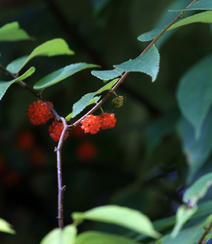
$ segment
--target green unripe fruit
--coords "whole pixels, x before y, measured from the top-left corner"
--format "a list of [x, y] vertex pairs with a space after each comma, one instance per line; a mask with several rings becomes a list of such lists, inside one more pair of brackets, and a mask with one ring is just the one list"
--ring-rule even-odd
[[124, 100], [124, 97], [123, 96], [119, 96], [115, 98], [111, 101], [112, 105], [116, 108], [120, 108], [123, 104]]

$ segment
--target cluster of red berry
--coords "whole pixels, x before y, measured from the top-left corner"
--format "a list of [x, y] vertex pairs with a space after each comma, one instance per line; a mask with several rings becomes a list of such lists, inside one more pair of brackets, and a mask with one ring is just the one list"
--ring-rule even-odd
[[[53, 115], [49, 106], [53, 107], [53, 103], [49, 102], [48, 103], [41, 100], [38, 101], [33, 103], [29, 105], [27, 115], [29, 117], [30, 121], [33, 125], [37, 125], [44, 124], [50, 119], [53, 118]], [[51, 138], [55, 141], [59, 141], [60, 137], [61, 134], [64, 127], [62, 122], [58, 122], [54, 121], [49, 127], [49, 134]], [[65, 136], [64, 140], [65, 139], [68, 137], [69, 133], [70, 132], [66, 132]]]
[[99, 116], [89, 115], [83, 120], [81, 122], [82, 126], [81, 127], [84, 131], [86, 133], [96, 134], [100, 129], [104, 129], [103, 130], [112, 128], [114, 127], [116, 122], [115, 115], [116, 114], [110, 113], [104, 113]]

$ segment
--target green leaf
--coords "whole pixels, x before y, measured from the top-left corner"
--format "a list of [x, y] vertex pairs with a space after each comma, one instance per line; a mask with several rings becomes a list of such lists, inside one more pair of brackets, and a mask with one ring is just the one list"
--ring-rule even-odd
[[13, 41], [28, 40], [32, 40], [33, 38], [28, 35], [22, 28], [21, 30], [18, 22], [11, 22], [13, 23], [9, 23], [0, 28], [0, 41]]
[[191, 217], [197, 210], [197, 206], [192, 207], [192, 208], [185, 205], [185, 204], [183, 205], [182, 205], [178, 208], [176, 216], [176, 223], [174, 228], [171, 234], [171, 237], [174, 238], [178, 235], [183, 226]]
[[186, 229], [180, 232], [180, 234], [174, 239], [170, 236], [172, 235], [167, 235], [163, 237], [161, 243], [159, 239], [159, 242], [161, 244], [180, 244], [178, 243], [187, 244], [191, 244], [198, 243], [194, 241], [198, 241], [201, 236], [204, 232], [204, 231], [201, 227], [201, 225], [199, 225], [188, 229]]
[[55, 229], [50, 232], [41, 240], [40, 244], [75, 244], [76, 239], [77, 231], [76, 227], [72, 225], [68, 225], [62, 230], [58, 228]]
[[120, 70], [130, 72], [140, 72], [145, 73], [151, 76], [152, 77], [152, 81], [155, 81], [156, 78], [159, 70], [159, 62], [160, 58], [159, 53], [155, 46], [152, 46], [149, 50], [142, 55], [137, 57], [136, 59], [130, 60], [118, 65], [115, 65], [114, 67]]
[[36, 68], [32, 67], [28, 70], [22, 75], [17, 78], [10, 81], [0, 81], [0, 100], [1, 100], [3, 96], [9, 87], [14, 83], [25, 79], [30, 76], [34, 73], [35, 69]]
[[184, 11], [197, 10], [212, 10], [212, 4], [211, 0], [198, 0], [198, 1], [192, 4], [189, 8], [178, 10], [169, 10], [172, 12]]
[[76, 243], [79, 244], [135, 244], [138, 242], [135, 242], [127, 238], [116, 235], [108, 234], [103, 233], [94, 231], [90, 231], [83, 233], [77, 236], [77, 238]]
[[105, 81], [113, 79], [122, 75], [122, 71], [119, 71], [118, 69], [114, 69], [112, 70], [108, 70], [104, 71], [106, 70], [100, 71], [94, 70], [91, 72], [92, 74], [93, 75], [100, 79]]
[[58, 70], [51, 73], [40, 80], [35, 84], [33, 88], [37, 90], [39, 90], [44, 89], [53, 85], [76, 73], [84, 69], [95, 67], [98, 65], [83, 63], [75, 63], [77, 64], [72, 64], [64, 67]]
[[37, 56], [46, 56], [51, 57], [49, 56], [64, 55], [73, 55], [74, 53], [73, 51], [69, 49], [68, 45], [63, 39], [59, 38], [58, 38], [46, 42], [42, 44], [35, 48], [31, 54], [27, 56], [22, 57], [10, 63], [7, 67], [8, 70], [13, 73], [18, 73], [24, 66], [28, 61]]
[[203, 123], [206, 117], [212, 103], [212, 95], [211, 97], [212, 83], [211, 81], [212, 77], [212, 68], [211, 70], [212, 62], [212, 54], [199, 62], [195, 65], [188, 71], [183, 76], [180, 81], [178, 88], [177, 95], [179, 106], [183, 114], [188, 121], [194, 126], [196, 138], [199, 138]]
[[201, 177], [193, 184], [188, 188], [183, 197], [184, 202], [187, 202], [189, 206], [195, 206], [199, 200], [200, 199], [204, 197], [207, 192], [209, 188], [212, 184], [212, 173], [209, 173]]
[[182, 139], [183, 150], [186, 156], [187, 161], [189, 168], [187, 179], [187, 183], [191, 182], [194, 176], [205, 162], [208, 158], [211, 152], [212, 146], [212, 139], [211, 141], [212, 135], [212, 108], [211, 108], [208, 113], [204, 123], [202, 129], [200, 136], [201, 137], [197, 140], [196, 141], [195, 134], [193, 127], [186, 119], [182, 119], [180, 123], [179, 124], [179, 131], [181, 135]]
[[[212, 12], [210, 11], [206, 11], [188, 17], [181, 20], [174, 24], [169, 28], [168, 27], [167, 31], [175, 29], [175, 28], [190, 24], [198, 22], [205, 23], [212, 23]], [[160, 27], [159, 27], [151, 31], [141, 34], [138, 38], [139, 41], [149, 41], [155, 38], [166, 26], [165, 25]]]
[[15, 234], [15, 232], [12, 228], [11, 230], [11, 225], [3, 219], [0, 218], [0, 231], [3, 232], [10, 233], [11, 234]]
[[101, 97], [102, 96], [98, 96], [94, 97], [94, 96], [103, 92], [107, 90], [109, 90], [116, 84], [119, 79], [114, 79], [105, 85], [96, 92], [89, 93], [85, 95], [78, 101], [73, 105], [72, 113], [71, 113], [65, 117], [66, 121], [71, 120], [69, 119], [73, 118], [81, 112], [89, 105], [94, 104], [92, 103], [97, 103]]
[[126, 207], [121, 207], [113, 205], [98, 207], [95, 208], [90, 210], [83, 213], [73, 213], [71, 217], [75, 220], [81, 220], [86, 219], [90, 220], [97, 221], [114, 224], [127, 228], [131, 229], [132, 230], [155, 238], [159, 238], [160, 234], [154, 230], [154, 229], [151, 222], [148, 217], [144, 215], [140, 212]]

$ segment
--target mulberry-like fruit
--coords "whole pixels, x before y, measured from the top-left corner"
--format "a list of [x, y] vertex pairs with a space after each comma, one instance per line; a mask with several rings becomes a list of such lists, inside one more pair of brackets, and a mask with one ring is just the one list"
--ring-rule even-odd
[[[53, 121], [52, 125], [49, 126], [49, 134], [51, 138], [55, 141], [59, 141], [60, 137], [64, 127], [62, 122]], [[69, 133], [68, 130], [65, 135], [64, 140], [68, 137]]]
[[[27, 115], [28, 116], [30, 121], [33, 125], [37, 125], [44, 124], [51, 118], [53, 118], [53, 115], [51, 111], [49, 106], [48, 106], [47, 102], [41, 101], [43, 100], [40, 100], [36, 102], [35, 101], [29, 105]], [[50, 102], [48, 102], [50, 106], [54, 107], [52, 106], [54, 105]]]
[[115, 114], [113, 113], [103, 113], [105, 114], [101, 114], [99, 117], [101, 124], [101, 129], [106, 130], [104, 129], [109, 129], [114, 127], [116, 122]]
[[101, 123], [98, 116], [95, 116], [91, 114], [92, 115], [88, 115], [85, 119], [81, 121], [82, 126], [81, 127], [84, 131], [86, 133], [96, 134], [100, 129], [101, 125]]

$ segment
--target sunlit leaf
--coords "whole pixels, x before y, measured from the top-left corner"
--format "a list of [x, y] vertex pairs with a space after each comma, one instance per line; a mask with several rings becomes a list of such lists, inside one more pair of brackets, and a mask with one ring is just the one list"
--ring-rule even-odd
[[37, 90], [39, 90], [44, 89], [53, 85], [76, 73], [82, 70], [89, 68], [95, 67], [98, 65], [83, 63], [75, 63], [77, 64], [72, 64], [64, 67], [58, 70], [51, 73], [40, 80], [35, 84], [33, 88]]
[[130, 72], [141, 72], [151, 76], [152, 77], [152, 81], [155, 81], [156, 78], [159, 70], [159, 62], [160, 58], [159, 53], [155, 46], [152, 46], [149, 50], [142, 55], [137, 57], [136, 59], [130, 60], [118, 65], [115, 65], [114, 67], [120, 70]]
[[8, 70], [13, 73], [18, 73], [24, 66], [28, 61], [37, 56], [47, 56], [64, 55], [73, 55], [74, 53], [73, 51], [69, 49], [68, 44], [62, 39], [58, 38], [46, 42], [42, 44], [35, 48], [31, 54], [27, 56], [22, 57], [10, 63], [7, 67]]
[[186, 206], [188, 205], [182, 204], [178, 209], [176, 215], [176, 223], [174, 228], [171, 234], [171, 237], [174, 238], [178, 235], [183, 226], [191, 217], [197, 210], [197, 206], [191, 207]]
[[32, 40], [33, 38], [28, 35], [23, 29], [21, 29], [18, 22], [11, 22], [13, 23], [9, 23], [0, 28], [0, 41], [13, 41], [28, 40]]
[[10, 233], [11, 234], [15, 234], [15, 232], [12, 228], [11, 230], [11, 225], [3, 219], [0, 219], [0, 231], [3, 232]]
[[123, 71], [119, 71], [118, 69], [115, 69], [111, 70], [104, 70], [100, 71], [94, 70], [91, 72], [92, 74], [93, 75], [100, 79], [105, 81], [113, 79], [117, 77], [121, 76], [122, 72]]
[[94, 231], [89, 231], [84, 233], [83, 233], [77, 236], [77, 244], [135, 244], [138, 242], [135, 242], [127, 238], [120, 236], [116, 235], [108, 234], [103, 233]]
[[199, 200], [200, 199], [204, 197], [208, 190], [208, 189], [212, 184], [212, 173], [209, 173], [201, 177], [190, 186], [185, 193], [183, 197], [184, 202], [188, 203], [189, 206], [193, 206], [196, 205]]
[[182, 119], [179, 125], [179, 131], [181, 135], [182, 139], [183, 150], [186, 156], [186, 158], [189, 168], [187, 179], [188, 182], [191, 182], [193, 178], [198, 171], [208, 158], [211, 152], [212, 146], [212, 139], [211, 141], [212, 135], [212, 109], [211, 107], [203, 124], [199, 139], [197, 140], [195, 137], [195, 132], [192, 125], [185, 119]]
[[212, 83], [211, 81], [212, 77], [212, 68], [211, 70], [212, 62], [212, 54], [200, 61], [189, 70], [186, 73], [181, 79], [178, 87], [177, 96], [179, 106], [185, 118], [194, 126], [196, 138], [199, 138], [203, 123], [206, 117], [212, 103], [212, 95], [211, 97]]
[[68, 225], [62, 230], [58, 228], [55, 229], [50, 232], [41, 240], [40, 244], [75, 244], [77, 231], [75, 226], [71, 225]]
[[139, 211], [124, 207], [121, 207], [113, 205], [98, 207], [95, 208], [90, 210], [83, 213], [74, 213], [72, 214], [72, 218], [76, 220], [81, 220], [86, 219], [90, 220], [97, 221], [114, 224], [127, 228], [131, 229], [132, 230], [155, 238], [159, 238], [160, 234], [154, 230], [154, 229], [151, 222], [148, 217], [144, 215], [140, 212]]
[[14, 83], [25, 79], [30, 76], [34, 73], [35, 69], [36, 68], [32, 67], [28, 70], [22, 75], [17, 78], [10, 81], [0, 81], [0, 100], [1, 100], [3, 96], [9, 87]]
[[198, 0], [198, 1], [192, 4], [189, 8], [178, 10], [169, 10], [172, 12], [184, 11], [197, 10], [212, 10], [212, 1], [210, 0]]
[[96, 94], [99, 94], [107, 90], [109, 90], [117, 83], [119, 79], [115, 79], [111, 81], [97, 91]]

